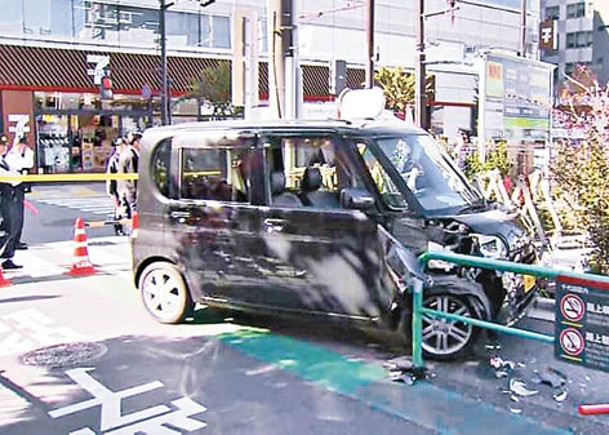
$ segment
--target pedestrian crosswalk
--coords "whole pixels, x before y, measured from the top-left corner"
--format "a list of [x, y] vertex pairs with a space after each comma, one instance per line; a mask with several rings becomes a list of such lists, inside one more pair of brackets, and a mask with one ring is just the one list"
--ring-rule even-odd
[[67, 197], [59, 198], [53, 198], [35, 199], [35, 203], [39, 203], [68, 208], [97, 215], [112, 216], [114, 215], [114, 205], [109, 196], [92, 196], [84, 198], [80, 197], [65, 198]]

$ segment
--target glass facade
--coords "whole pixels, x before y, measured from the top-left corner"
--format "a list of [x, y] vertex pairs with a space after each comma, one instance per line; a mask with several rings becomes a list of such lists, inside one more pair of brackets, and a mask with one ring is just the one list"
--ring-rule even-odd
[[[150, 7], [136, 6], [118, 1], [74, 0], [2, 0], [3, 13], [0, 17], [0, 37], [67, 41], [81, 43], [96, 43], [106, 45], [155, 47], [159, 38], [159, 9], [154, 7], [157, 2], [150, 2]], [[170, 10], [166, 14], [167, 48], [195, 50], [199, 48], [230, 49], [230, 16], [213, 15], [197, 11], [187, 12]]]

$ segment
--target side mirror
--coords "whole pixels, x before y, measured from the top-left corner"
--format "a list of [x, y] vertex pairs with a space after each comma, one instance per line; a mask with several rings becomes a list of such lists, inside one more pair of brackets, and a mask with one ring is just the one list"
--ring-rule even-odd
[[364, 210], [369, 210], [375, 206], [375, 199], [368, 191], [361, 189], [350, 188], [346, 188], [341, 191], [340, 201], [342, 207], [347, 209]]

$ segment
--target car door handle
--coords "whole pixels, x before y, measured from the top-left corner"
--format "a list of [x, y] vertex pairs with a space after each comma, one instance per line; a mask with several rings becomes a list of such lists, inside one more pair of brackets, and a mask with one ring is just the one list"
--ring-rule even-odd
[[268, 218], [263, 221], [263, 227], [264, 231], [268, 233], [279, 232], [283, 231], [286, 220], [284, 219]]

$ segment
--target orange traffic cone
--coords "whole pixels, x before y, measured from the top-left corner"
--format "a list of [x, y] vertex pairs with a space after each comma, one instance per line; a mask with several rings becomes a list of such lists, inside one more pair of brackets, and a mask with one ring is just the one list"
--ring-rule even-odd
[[93, 266], [89, 259], [87, 244], [87, 238], [85, 230], [84, 218], [78, 218], [75, 220], [74, 233], [74, 241], [75, 245], [73, 259], [73, 263], [71, 269], [66, 274], [74, 276], [80, 276], [93, 274], [98, 272]]
[[133, 213], [132, 219], [131, 238], [136, 238], [138, 237], [139, 229], [139, 214], [137, 211]]
[[0, 287], [3, 287], [12, 285], [13, 283], [10, 279], [4, 278], [4, 277], [1, 265], [0, 268]]

